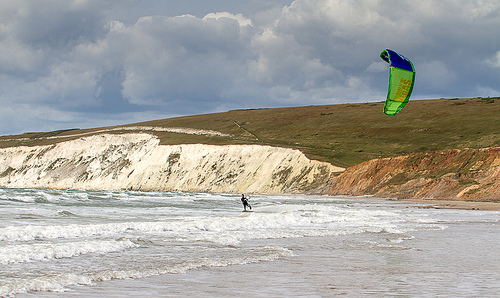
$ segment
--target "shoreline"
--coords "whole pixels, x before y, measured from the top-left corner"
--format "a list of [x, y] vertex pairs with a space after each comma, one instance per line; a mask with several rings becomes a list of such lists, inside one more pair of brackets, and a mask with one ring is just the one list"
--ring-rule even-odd
[[334, 196], [342, 197], [353, 198], [381, 200], [399, 202], [413, 203], [417, 204], [421, 204], [421, 206], [416, 206], [419, 208], [432, 209], [454, 209], [469, 210], [492, 211], [500, 211], [500, 201], [470, 201], [454, 199], [437, 199], [413, 198], [403, 199], [391, 197], [383, 197], [371, 195], [361, 195], [357, 196], [349, 195], [336, 195]]
[[412, 202], [424, 205], [419, 208], [447, 209], [454, 209], [471, 210], [494, 211], [500, 211], [500, 202], [487, 202], [475, 201], [453, 200], [427, 199], [404, 199], [384, 198], [380, 198], [382, 199], [391, 201]]
[[[384, 197], [379, 197], [371, 195], [362, 195], [358, 196], [346, 195], [332, 195], [335, 197], [358, 198], [373, 199], [391, 201], [395, 201], [422, 204], [419, 208], [446, 209], [478, 210], [485, 211], [500, 211], [500, 201], [491, 201], [487, 202], [481, 201], [472, 201], [447, 199], [421, 199], [415, 198], [403, 199]], [[310, 196], [313, 194], [300, 194], [278, 194], [278, 196], [285, 196], [289, 195], [296, 196]], [[272, 195], [274, 194], [256, 193], [249, 193], [252, 195]], [[52, 189], [56, 190], [61, 188], [28, 188], [29, 189]], [[316, 194], [314, 196], [333, 196], [327, 194], [320, 195]], [[8, 189], [12, 187], [0, 186], [0, 189], [4, 188]], [[124, 189], [116, 190], [119, 191], [125, 191]], [[93, 189], [85, 189], [89, 191]]]

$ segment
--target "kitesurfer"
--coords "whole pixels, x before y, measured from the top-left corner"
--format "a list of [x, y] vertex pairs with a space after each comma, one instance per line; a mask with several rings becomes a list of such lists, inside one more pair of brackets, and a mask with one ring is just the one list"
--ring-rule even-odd
[[250, 198], [246, 198], [243, 193], [241, 196], [241, 200], [243, 204], [244, 210], [245, 211], [247, 211], [247, 205], [251, 211], [252, 207], [248, 204], [248, 199]]

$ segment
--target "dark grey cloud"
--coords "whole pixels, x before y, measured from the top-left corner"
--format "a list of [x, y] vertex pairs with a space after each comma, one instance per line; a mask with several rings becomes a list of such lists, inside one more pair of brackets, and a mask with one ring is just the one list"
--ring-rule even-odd
[[500, 26], [500, 5], [499, 1], [439, 0], [406, 1], [386, 0], [366, 0], [348, 1], [332, 0], [172, 1], [111, 1], [83, 0], [65, 1], [3, 0], [0, 4], [0, 134], [129, 123], [180, 115], [204, 113], [231, 109], [356, 102], [382, 101], [387, 91], [388, 67], [378, 56], [383, 49], [391, 48], [410, 58], [417, 69], [417, 79], [412, 99], [478, 96], [500, 96], [500, 40], [492, 35]]

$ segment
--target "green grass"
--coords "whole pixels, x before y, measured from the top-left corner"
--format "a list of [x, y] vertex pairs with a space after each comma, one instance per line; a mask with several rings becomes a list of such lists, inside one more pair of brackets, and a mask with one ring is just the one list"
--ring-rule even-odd
[[[135, 126], [182, 127], [213, 130], [233, 135], [229, 138], [212, 137], [162, 132], [155, 133], [161, 140], [162, 144], [198, 143], [219, 145], [234, 144], [262, 144], [295, 148], [299, 149], [310, 157], [344, 167], [352, 165], [374, 158], [391, 156], [409, 153], [461, 148], [479, 148], [500, 146], [500, 98], [469, 98], [464, 99], [413, 100], [398, 114], [392, 117], [382, 113], [383, 103], [371, 103], [313, 106], [270, 109], [235, 110], [219, 113], [173, 118], [126, 125]], [[5, 136], [0, 139], [27, 138], [25, 140], [0, 141], [0, 147], [50, 144], [72, 138], [58, 139], [47, 139], [46, 136], [70, 136], [74, 134], [92, 132], [100, 129], [91, 130], [68, 130], [49, 133], [31, 133], [18, 136]]]

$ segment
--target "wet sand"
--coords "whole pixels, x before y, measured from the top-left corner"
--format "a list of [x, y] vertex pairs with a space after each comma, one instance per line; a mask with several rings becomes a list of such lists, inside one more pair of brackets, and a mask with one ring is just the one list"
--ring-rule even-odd
[[450, 209], [475, 210], [494, 211], [500, 211], [500, 202], [483, 202], [473, 201], [451, 200], [447, 200], [425, 199], [409, 199], [401, 200], [389, 199], [385, 199], [387, 200], [402, 201], [409, 202], [413, 202], [424, 205], [420, 208]]

